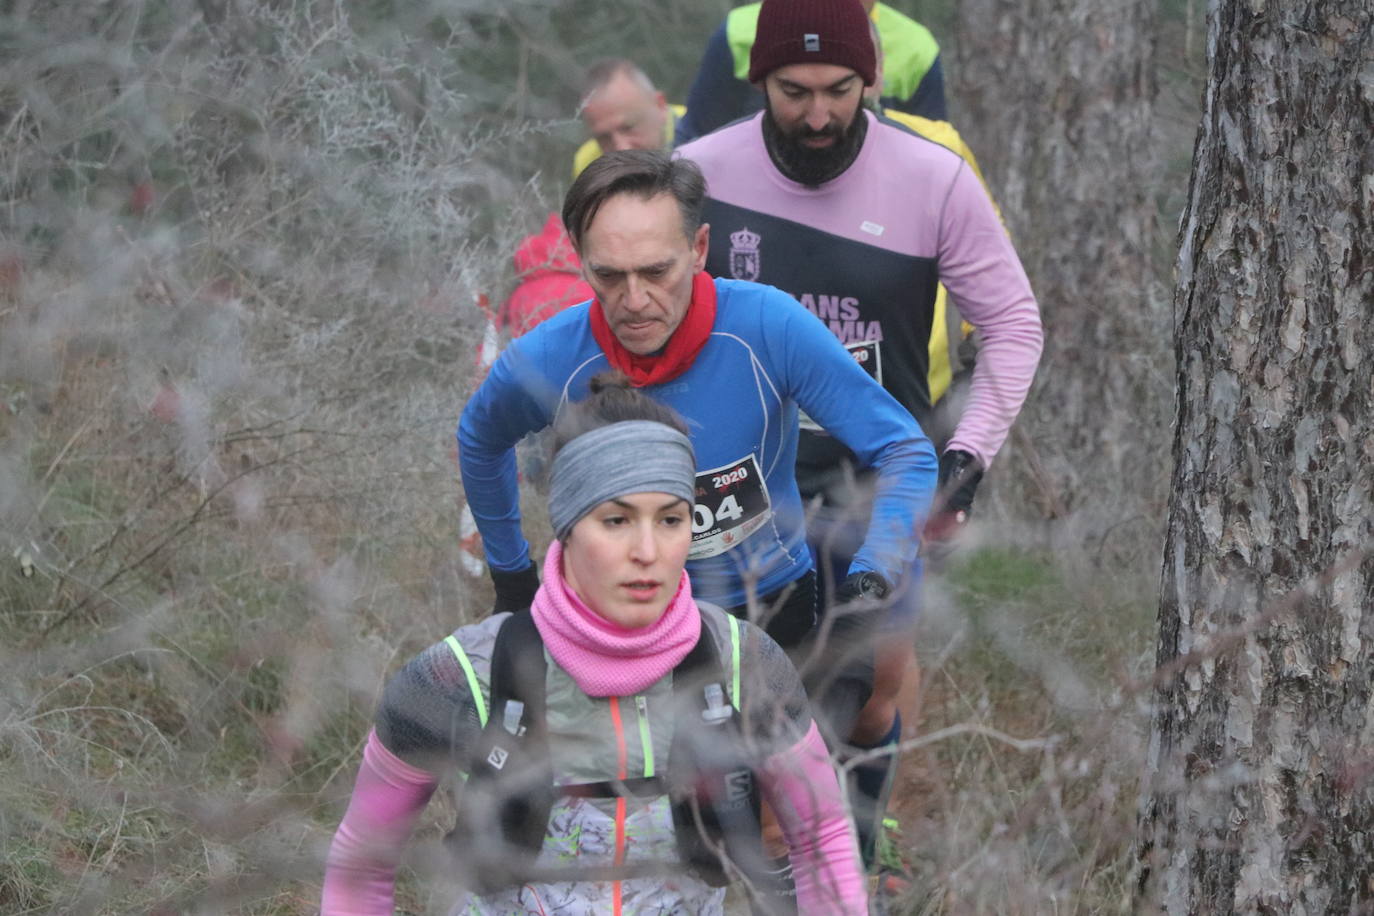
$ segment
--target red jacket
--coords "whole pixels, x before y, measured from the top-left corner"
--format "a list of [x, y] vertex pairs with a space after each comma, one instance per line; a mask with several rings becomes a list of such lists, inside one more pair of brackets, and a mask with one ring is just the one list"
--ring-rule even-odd
[[550, 214], [541, 232], [523, 239], [513, 257], [519, 276], [519, 283], [498, 312], [499, 328], [511, 336], [519, 336], [551, 316], [574, 304], [593, 298], [593, 290], [580, 277], [580, 263], [558, 214]]

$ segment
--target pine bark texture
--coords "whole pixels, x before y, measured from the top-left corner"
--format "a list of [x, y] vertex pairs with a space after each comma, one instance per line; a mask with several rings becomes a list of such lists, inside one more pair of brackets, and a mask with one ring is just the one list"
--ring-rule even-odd
[[1208, 12], [1209, 76], [1180, 243], [1176, 297], [1177, 417], [1173, 446], [1175, 463], [1162, 581], [1156, 700], [1140, 826], [1141, 909], [1169, 913], [1345, 914], [1374, 912], [1374, 494], [1374, 38], [1374, 6], [1365, 0], [1286, 4], [1222, 0]]
[[1080, 511], [1100, 533], [1132, 517], [1163, 519], [1167, 481], [1165, 436], [1172, 369], [1167, 339], [1167, 295], [1157, 277], [1166, 264], [1151, 251], [1160, 250], [1153, 194], [1159, 170], [1154, 116], [1156, 3], [1139, 0], [965, 0], [959, 4], [955, 122], [980, 160], [1036, 292], [1046, 327], [1045, 349], [1035, 387], [1023, 413], [1021, 432], [992, 477], [1019, 496], [1026, 493], [1044, 518]]

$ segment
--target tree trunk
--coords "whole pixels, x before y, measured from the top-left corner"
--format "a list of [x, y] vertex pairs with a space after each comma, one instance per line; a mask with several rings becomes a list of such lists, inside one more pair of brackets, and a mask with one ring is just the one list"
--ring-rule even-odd
[[1285, 5], [1221, 0], [1208, 14], [1209, 75], [1187, 209], [1180, 234], [1175, 340], [1178, 390], [1173, 482], [1163, 573], [1156, 701], [1140, 827], [1142, 905], [1168, 913], [1367, 913], [1374, 909], [1374, 483], [1374, 146], [1374, 7], [1366, 0]]
[[1155, 280], [1156, 209], [1151, 195], [1158, 172], [1154, 123], [1156, 4], [1142, 0], [967, 0], [959, 5], [955, 121], [982, 164], [1037, 294], [1046, 325], [1046, 345], [1036, 385], [1023, 416], [1022, 431], [992, 477], [1029, 497], [1047, 518], [1087, 508], [1080, 516], [1100, 534], [1125, 520], [1163, 516], [1166, 454], [1161, 430], [1166, 422], [1170, 373], [1165, 298]]

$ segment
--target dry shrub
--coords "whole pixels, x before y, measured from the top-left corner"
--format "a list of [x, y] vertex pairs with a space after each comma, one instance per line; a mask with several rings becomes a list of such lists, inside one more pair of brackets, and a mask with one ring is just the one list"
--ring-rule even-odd
[[1129, 867], [1138, 776], [1143, 755], [1151, 653], [1152, 585], [1143, 577], [1105, 582], [1097, 575], [1077, 576], [1051, 553], [1018, 538], [1004, 525], [975, 530], [976, 541], [948, 567], [929, 575], [926, 608], [919, 635], [922, 687], [918, 699], [905, 704], [907, 753], [892, 804], [902, 823], [895, 853], [915, 879], [910, 893], [893, 912], [957, 914], [974, 913], [1129, 912]]
[[[916, 880], [892, 912], [931, 914], [1136, 912], [1134, 842], [1155, 672], [1155, 621], [1168, 485], [1172, 362], [1165, 309], [1110, 344], [1120, 366], [1136, 380], [1132, 417], [1099, 416], [1101, 427], [1064, 429], [1064, 418], [1035, 407], [1035, 399], [1063, 366], [1043, 365], [1028, 408], [979, 493], [974, 532], [948, 568], [927, 571], [927, 605], [918, 637], [923, 689], [906, 703], [908, 755], [893, 797], [902, 828], [896, 851]], [[1204, 75], [1200, 60], [1184, 56], [1188, 35], [1200, 30], [1190, 5], [1170, 2], [1160, 8], [1159, 83], [1154, 130], [1163, 183], [1149, 191], [1159, 214], [1153, 257], [1156, 302], [1170, 285], [1174, 230], [1186, 195], [1190, 150]], [[1085, 460], [1095, 450], [1108, 460]]]
[[536, 196], [497, 176], [489, 163], [512, 136], [476, 122], [461, 85], [421, 72], [445, 46], [397, 38], [350, 4], [113, 3], [97, 14], [82, 4], [48, 4], [0, 22], [7, 58], [0, 85], [0, 123], [6, 146], [0, 238], [0, 611], [7, 676], [0, 725], [3, 874], [0, 910], [179, 911], [203, 907], [306, 912], [314, 905], [322, 855], [383, 677], [405, 655], [479, 612], [488, 592], [461, 567], [453, 425], [478, 372], [477, 349], [488, 325], [478, 297], [505, 284], [511, 229]]
[[[479, 295], [503, 293], [517, 229], [532, 229], [557, 193], [528, 175], [535, 166], [566, 168], [568, 89], [581, 58], [555, 40], [585, 5], [563, 4], [550, 15], [527, 4], [350, 4], [308, 0], [119, 0], [99, 6], [63, 1], [0, 5], [0, 583], [0, 903], [3, 912], [309, 912], [315, 907], [323, 852], [341, 811], [380, 683], [415, 650], [485, 609], [489, 587], [463, 570], [452, 428], [478, 373], [475, 351], [486, 330]], [[917, 912], [1098, 912], [1121, 902], [1142, 713], [1128, 685], [1141, 674], [1150, 561], [1098, 525], [1102, 552], [979, 553], [937, 584], [921, 639], [927, 686], [915, 748], [901, 792], [905, 852], [917, 877]], [[702, 41], [721, 10], [633, 4], [653, 52], [694, 59], [679, 36]], [[404, 909], [443, 912], [449, 888], [411, 880], [401, 886]], [[1001, 543], [1044, 544], [1044, 529], [1006, 525]], [[432, 848], [416, 845], [413, 864], [429, 878], [445, 873]], [[565, 81], [544, 95], [530, 87], [527, 64]], [[423, 835], [433, 838], [452, 808], [432, 805]], [[613, 53], [617, 33], [602, 20], [596, 53]], [[473, 65], [498, 54], [521, 75]]]

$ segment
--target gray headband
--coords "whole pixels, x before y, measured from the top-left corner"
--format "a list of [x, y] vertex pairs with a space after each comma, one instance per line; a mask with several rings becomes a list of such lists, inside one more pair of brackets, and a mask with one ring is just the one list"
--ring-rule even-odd
[[615, 423], [580, 435], [570, 441], [558, 452], [553, 461], [548, 500], [550, 521], [558, 540], [565, 540], [575, 524], [600, 503], [631, 493], [660, 492], [679, 497], [692, 504], [695, 491], [695, 458], [689, 438], [674, 429], [656, 421], [635, 420]]

